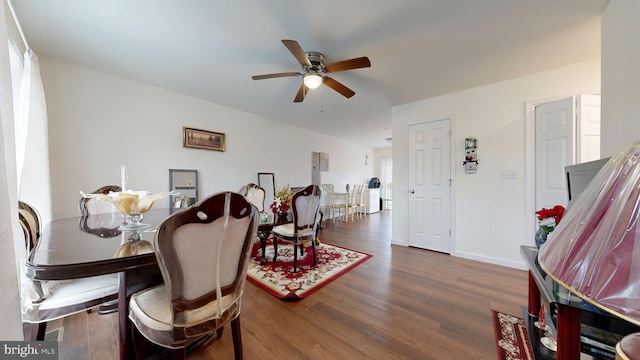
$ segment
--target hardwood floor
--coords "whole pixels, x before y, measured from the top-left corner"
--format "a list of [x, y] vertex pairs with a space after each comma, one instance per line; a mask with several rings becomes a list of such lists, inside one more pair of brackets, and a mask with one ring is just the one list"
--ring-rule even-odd
[[[527, 272], [454, 257], [444, 254], [419, 249], [390, 245], [391, 213], [387, 211], [367, 216], [365, 220], [330, 223], [319, 232], [321, 241], [373, 254], [372, 258], [307, 298], [297, 302], [280, 301], [247, 281], [241, 318], [244, 359], [496, 359], [491, 309], [520, 316], [522, 307], [527, 303]], [[103, 316], [83, 313], [64, 320], [64, 337], [60, 347], [61, 359], [117, 359], [116, 314]], [[221, 339], [188, 354], [188, 359], [233, 359], [231, 332], [229, 327]]]

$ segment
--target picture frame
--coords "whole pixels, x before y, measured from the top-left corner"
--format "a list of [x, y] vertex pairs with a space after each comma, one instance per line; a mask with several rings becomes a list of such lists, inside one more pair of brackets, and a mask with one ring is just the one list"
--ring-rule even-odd
[[258, 173], [258, 185], [265, 190], [265, 208], [267, 208], [274, 202], [275, 198], [275, 178], [274, 173]]
[[215, 132], [187, 127], [183, 127], [183, 147], [188, 148], [193, 148], [211, 150], [224, 152], [225, 150], [226, 137], [224, 133]]
[[[192, 205], [199, 201], [198, 180], [198, 170], [182, 169], [169, 169], [169, 190], [179, 192], [179, 196], [182, 197], [186, 196], [188, 206]], [[170, 196], [170, 207], [173, 207], [175, 196]]]

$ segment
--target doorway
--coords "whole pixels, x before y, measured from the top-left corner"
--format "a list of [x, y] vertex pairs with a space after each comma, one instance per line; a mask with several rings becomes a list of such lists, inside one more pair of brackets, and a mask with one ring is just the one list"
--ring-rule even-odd
[[558, 205], [567, 206], [568, 201], [564, 166], [600, 159], [600, 95], [579, 95], [540, 104], [535, 107], [535, 155], [536, 209], [552, 207]]
[[543, 101], [535, 103], [526, 102], [525, 126], [526, 190], [526, 207], [531, 215], [531, 221], [525, 223], [525, 236], [530, 238], [535, 231], [536, 223], [533, 213], [543, 207], [548, 208], [558, 204], [566, 207], [568, 202], [564, 166], [599, 159], [600, 155], [600, 95], [591, 95], [583, 94], [550, 101]]
[[452, 252], [451, 221], [452, 198], [451, 189], [452, 178], [451, 173], [451, 119], [435, 121], [409, 125], [409, 185], [409, 246], [442, 252], [450, 254]]

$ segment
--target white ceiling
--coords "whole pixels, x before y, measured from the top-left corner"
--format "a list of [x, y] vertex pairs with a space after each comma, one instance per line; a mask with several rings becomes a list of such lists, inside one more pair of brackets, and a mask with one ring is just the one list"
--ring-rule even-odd
[[[329, 135], [374, 147], [388, 146], [384, 139], [391, 136], [391, 107], [464, 89], [594, 59], [600, 57], [600, 15], [610, 0], [329, 0], [317, 1], [287, 0], [102, 0], [14, 1], [14, 6], [31, 46], [37, 53], [118, 75]], [[292, 103], [301, 81], [298, 76], [254, 81], [252, 75], [302, 70], [296, 60], [282, 43], [282, 39], [296, 39], [304, 50], [324, 52], [328, 63], [363, 56], [369, 56], [373, 67], [336, 73], [331, 76], [354, 90], [357, 94], [349, 100], [325, 86], [308, 94], [303, 103]]]

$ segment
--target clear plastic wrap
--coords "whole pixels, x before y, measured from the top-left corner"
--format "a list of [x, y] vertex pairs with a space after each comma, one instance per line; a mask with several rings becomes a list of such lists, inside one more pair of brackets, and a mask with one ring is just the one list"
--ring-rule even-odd
[[538, 259], [543, 270], [557, 282], [585, 300], [602, 309], [634, 323], [640, 325], [640, 231], [637, 227], [640, 201], [640, 142], [634, 142], [625, 150], [610, 159], [568, 209], [559, 225], [548, 237], [547, 241], [541, 246]]

